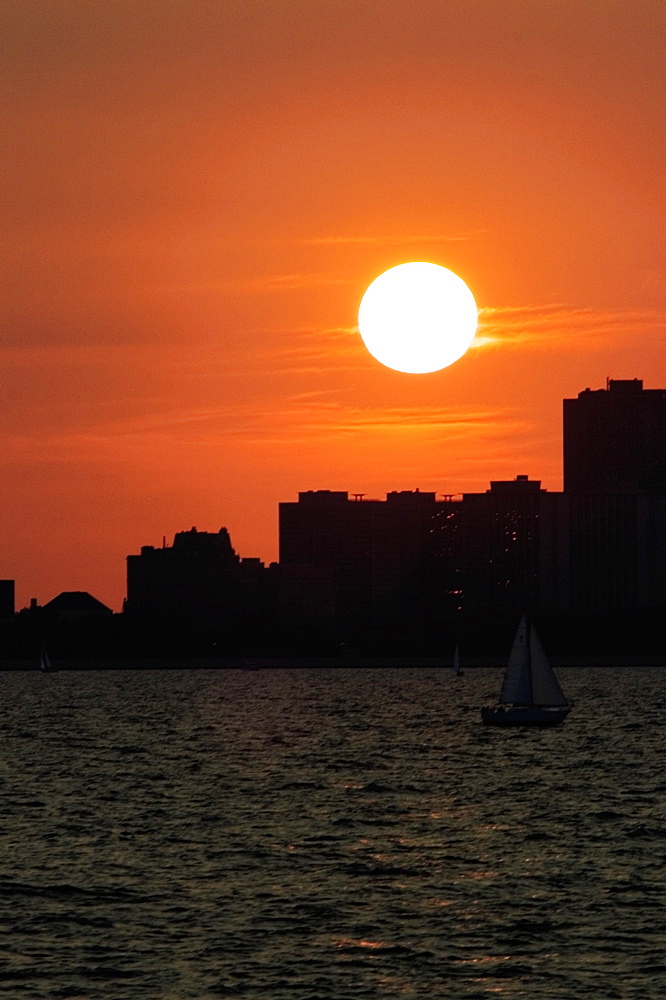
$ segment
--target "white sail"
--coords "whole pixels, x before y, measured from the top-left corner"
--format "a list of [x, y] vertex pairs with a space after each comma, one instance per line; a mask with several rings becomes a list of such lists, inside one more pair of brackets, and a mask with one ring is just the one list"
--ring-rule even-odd
[[453, 659], [453, 670], [456, 675], [462, 675], [462, 670], [460, 662], [459, 648], [458, 643], [455, 648]]
[[530, 665], [532, 681], [532, 703], [541, 706], [564, 706], [568, 704], [566, 699], [543, 649], [535, 629], [531, 627], [529, 639], [530, 651]]
[[503, 683], [499, 698], [500, 704], [532, 704], [532, 682], [530, 668], [530, 652], [528, 642], [528, 626], [526, 618], [523, 616], [518, 627], [505, 672]]

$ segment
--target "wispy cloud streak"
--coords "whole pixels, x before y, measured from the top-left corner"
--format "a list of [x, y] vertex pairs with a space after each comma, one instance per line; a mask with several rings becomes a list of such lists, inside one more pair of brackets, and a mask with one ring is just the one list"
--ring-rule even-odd
[[526, 423], [513, 411], [427, 407], [400, 407], [382, 408], [347, 406], [325, 398], [325, 394], [314, 391], [297, 395], [264, 412], [254, 407], [214, 407], [156, 412], [138, 419], [109, 421], [82, 432], [42, 434], [37, 439], [29, 435], [13, 435], [6, 442], [5, 461], [10, 463], [29, 454], [33, 463], [74, 460], [95, 462], [103, 455], [113, 453], [120, 459], [130, 459], [133, 448], [178, 437], [181, 443], [218, 444], [222, 441], [242, 440], [255, 442], [292, 445], [300, 441], [366, 439], [377, 435], [405, 437], [414, 432], [436, 437], [445, 432], [448, 441], [476, 436], [481, 433], [486, 437], [501, 437], [526, 429]]
[[420, 244], [433, 244], [459, 242], [467, 242], [484, 233], [485, 229], [479, 231], [448, 234], [380, 236], [370, 235], [331, 235], [316, 237], [297, 237], [290, 240], [276, 240], [275, 243], [304, 246], [364, 245], [373, 246], [408, 246]]
[[658, 310], [608, 310], [578, 307], [558, 303], [550, 305], [530, 305], [514, 307], [483, 307], [479, 313], [479, 329], [473, 345], [476, 349], [491, 344], [513, 346], [550, 346], [576, 336], [576, 348], [598, 348], [599, 338], [616, 337], [638, 334], [663, 337], [666, 326], [666, 314]]

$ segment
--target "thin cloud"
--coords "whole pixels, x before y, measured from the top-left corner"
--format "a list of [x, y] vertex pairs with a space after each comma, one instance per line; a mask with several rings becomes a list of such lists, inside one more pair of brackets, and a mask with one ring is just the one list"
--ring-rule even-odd
[[513, 411], [473, 409], [462, 413], [459, 408], [415, 407], [380, 408], [348, 406], [324, 398], [324, 393], [304, 392], [264, 411], [252, 406], [195, 408], [157, 412], [131, 420], [109, 421], [83, 432], [11, 436], [7, 443], [4, 459], [8, 465], [29, 455], [32, 462], [76, 461], [93, 463], [112, 454], [122, 461], [131, 459], [131, 453], [136, 447], [176, 438], [183, 447], [191, 443], [209, 446], [241, 439], [255, 443], [293, 444], [298, 441], [337, 440], [355, 438], [365, 439], [373, 435], [405, 435], [417, 430], [421, 436], [426, 429], [433, 438], [445, 432], [447, 440], [469, 436], [500, 437], [523, 431], [530, 426]]
[[348, 439], [354, 437], [364, 438], [378, 434], [403, 436], [417, 430], [421, 435], [425, 429], [433, 437], [445, 432], [449, 440], [454, 436], [463, 437], [477, 435], [480, 431], [491, 436], [499, 433], [514, 433], [528, 426], [514, 412], [477, 409], [461, 412], [459, 408], [415, 407], [367, 407], [347, 406], [307, 392], [293, 397], [281, 406], [275, 406], [266, 414], [248, 409], [241, 413], [233, 411], [233, 420], [222, 419], [224, 434], [233, 437], [250, 437], [256, 440], [287, 443], [307, 439]]
[[174, 293], [189, 295], [197, 295], [201, 293], [248, 294], [262, 294], [289, 291], [316, 286], [349, 284], [351, 280], [333, 272], [290, 272], [292, 273], [262, 275], [249, 278], [224, 278], [209, 280], [182, 282], [152, 283], [148, 286], [154, 294]]
[[294, 273], [266, 275], [251, 279], [242, 279], [226, 283], [224, 287], [237, 291], [250, 293], [263, 292], [279, 292], [324, 285], [339, 285], [350, 284], [350, 279], [333, 272], [301, 272]]
[[311, 403], [305, 415], [299, 407], [298, 416], [301, 425], [314, 431], [330, 431], [349, 434], [396, 430], [401, 433], [425, 428], [435, 433], [446, 430], [447, 434], [458, 433], [477, 432], [480, 428], [495, 429], [500, 421], [509, 419], [515, 429], [521, 423], [507, 414], [502, 415], [497, 411], [475, 409], [462, 413], [459, 408], [416, 407], [370, 408], [340, 406], [334, 403], [320, 403], [315, 405]]
[[330, 362], [338, 362], [342, 359], [353, 362], [357, 365], [365, 361], [369, 364], [371, 359], [360, 337], [357, 326], [297, 330], [291, 332], [288, 345], [269, 351], [270, 357], [279, 363], [307, 362], [324, 361], [327, 367]]
[[420, 244], [432, 244], [458, 242], [467, 242], [486, 232], [486, 230], [450, 234], [390, 236], [386, 237], [369, 235], [331, 235], [316, 237], [297, 237], [290, 240], [279, 240], [271, 241], [283, 245], [316, 246], [351, 245], [388, 246], [408, 246]]
[[530, 305], [514, 307], [485, 307], [479, 310], [479, 328], [472, 346], [476, 348], [492, 345], [551, 347], [576, 335], [576, 348], [597, 348], [600, 338], [627, 336], [640, 334], [644, 336], [657, 335], [661, 337], [666, 329], [666, 314], [658, 310], [608, 310], [579, 307], [560, 303], [548, 305]]

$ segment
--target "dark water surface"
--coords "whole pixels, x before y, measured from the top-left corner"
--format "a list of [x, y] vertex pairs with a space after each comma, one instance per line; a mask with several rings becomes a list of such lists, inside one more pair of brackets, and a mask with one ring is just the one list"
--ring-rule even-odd
[[389, 669], [14, 673], [0, 674], [0, 992], [13, 998], [89, 1000], [296, 1000], [413, 997], [489, 998], [660, 998], [666, 995], [665, 790], [663, 740], [666, 709], [666, 669], [560, 669], [560, 679], [577, 706], [562, 727], [549, 731], [487, 729], [480, 724], [479, 707], [496, 696], [502, 676], [498, 670], [469, 670], [459, 679], [447, 670]]

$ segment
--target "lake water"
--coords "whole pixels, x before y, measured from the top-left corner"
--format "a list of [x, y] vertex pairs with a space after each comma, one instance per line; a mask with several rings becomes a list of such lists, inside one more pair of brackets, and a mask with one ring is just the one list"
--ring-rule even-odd
[[558, 674], [576, 708], [562, 726], [551, 731], [483, 728], [478, 708], [498, 694], [502, 671], [478, 668], [457, 679], [448, 669], [349, 669], [331, 670], [0, 673], [0, 992], [19, 1000], [213, 1000], [306, 1000], [407, 997], [655, 1000], [666, 995], [666, 778], [663, 743], [666, 702], [666, 670], [570, 668]]

